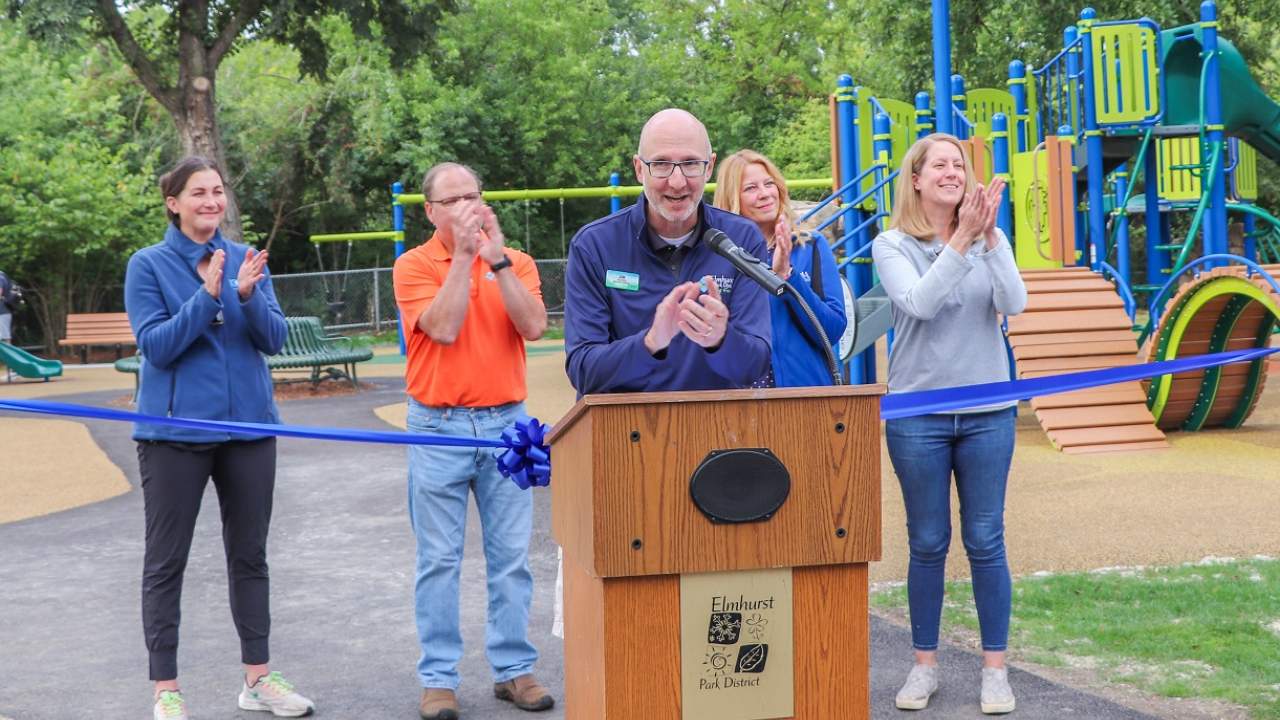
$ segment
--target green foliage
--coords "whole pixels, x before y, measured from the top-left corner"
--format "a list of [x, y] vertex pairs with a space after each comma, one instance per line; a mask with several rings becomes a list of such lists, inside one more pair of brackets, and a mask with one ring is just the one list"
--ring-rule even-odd
[[42, 58], [33, 41], [26, 39], [9, 23], [0, 23], [0, 75], [9, 80], [0, 85], [0, 267], [27, 290], [30, 316], [19, 318], [19, 326], [37, 322], [48, 346], [60, 335], [66, 311], [99, 306], [106, 295], [118, 296], [126, 262], [131, 251], [157, 240], [166, 220], [153, 185], [155, 153], [132, 142], [128, 119], [120, 110], [133, 84], [111, 72], [100, 74], [99, 56], [94, 50], [53, 60]]
[[[918, 89], [932, 90], [930, 5], [892, 0], [726, 0], [710, 3], [687, 0], [481, 0], [322, 4], [267, 2], [217, 67], [218, 122], [248, 239], [271, 248], [273, 273], [342, 268], [349, 264], [344, 243], [314, 248], [306, 239], [312, 233], [390, 229], [389, 185], [397, 180], [414, 193], [427, 166], [446, 159], [467, 162], [491, 189], [606, 185], [611, 171], [634, 184], [631, 161], [643, 120], [664, 106], [686, 106], [704, 120], [720, 157], [746, 146], [766, 152], [792, 177], [829, 175], [827, 97], [841, 72], [884, 96], [910, 101]], [[59, 153], [91, 163], [110, 163], [117, 180], [147, 189], [115, 211], [160, 216], [150, 179], [183, 151], [174, 115], [143, 89], [113, 43], [94, 41], [96, 4], [81, 0], [8, 0], [19, 21], [6, 24], [4, 98], [17, 98], [0, 109], [4, 173]], [[1008, 63], [1015, 58], [1039, 65], [1060, 49], [1063, 27], [1077, 20], [1083, 1], [952, 0], [953, 64], [972, 87], [1004, 87]], [[506, 234], [538, 257], [558, 257], [578, 227], [609, 212], [607, 199], [495, 203]], [[1221, 0], [1222, 33], [1239, 47], [1265, 91], [1280, 98], [1280, 4], [1255, 0]], [[175, 7], [195, 7], [183, 2], [145, 0], [120, 6], [130, 29], [165, 84], [178, 78]], [[1101, 0], [1093, 5], [1102, 19], [1119, 19], [1144, 14], [1168, 27], [1193, 21], [1198, 5], [1169, 0]], [[375, 240], [351, 247], [350, 267], [388, 266], [392, 244]], [[1280, 167], [1259, 162], [1262, 207], [1280, 207]], [[202, 37], [210, 43], [239, 2], [213, 2]], [[420, 208], [407, 208], [407, 241], [417, 245], [431, 232]], [[145, 229], [123, 223], [121, 237], [154, 238], [164, 221]], [[46, 41], [15, 47], [19, 29]]]

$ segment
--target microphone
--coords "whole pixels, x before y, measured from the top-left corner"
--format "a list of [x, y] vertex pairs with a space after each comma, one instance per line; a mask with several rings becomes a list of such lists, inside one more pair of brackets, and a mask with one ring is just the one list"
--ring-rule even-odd
[[779, 277], [757, 257], [738, 246], [721, 230], [709, 227], [702, 238], [716, 253], [724, 257], [736, 268], [752, 280], [766, 289], [771, 295], [780, 296], [785, 292], [786, 283]]

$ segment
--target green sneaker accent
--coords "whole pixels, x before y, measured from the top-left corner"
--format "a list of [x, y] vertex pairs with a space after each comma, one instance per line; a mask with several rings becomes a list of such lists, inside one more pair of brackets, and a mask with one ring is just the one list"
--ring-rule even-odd
[[187, 720], [185, 702], [180, 692], [165, 690], [160, 693], [156, 700], [153, 712], [153, 720]]

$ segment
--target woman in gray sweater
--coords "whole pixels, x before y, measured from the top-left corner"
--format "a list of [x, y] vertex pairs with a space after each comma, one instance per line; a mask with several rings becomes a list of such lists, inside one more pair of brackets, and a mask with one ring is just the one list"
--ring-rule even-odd
[[[932, 134], [916, 142], [905, 156], [898, 180], [890, 228], [875, 239], [872, 250], [877, 272], [892, 304], [895, 337], [889, 369], [889, 392], [914, 391], [1010, 380], [1010, 367], [999, 316], [1017, 314], [1025, 308], [1026, 292], [1007, 239], [994, 224], [1004, 184], [999, 178], [986, 188], [979, 186], [960, 142], [950, 135]], [[1014, 403], [1002, 403], [887, 421], [885, 431], [890, 458], [900, 483], [907, 516], [909, 547], [908, 596], [916, 663], [895, 700], [899, 709], [923, 709], [937, 688], [937, 651], [946, 559], [951, 537], [950, 485], [953, 474], [960, 504], [962, 538], [969, 561], [984, 653], [980, 706], [985, 714], [1012, 712], [1015, 702], [1004, 665], [1011, 603], [1011, 580], [1005, 552], [1003, 516], [1006, 484], [1014, 443]]]

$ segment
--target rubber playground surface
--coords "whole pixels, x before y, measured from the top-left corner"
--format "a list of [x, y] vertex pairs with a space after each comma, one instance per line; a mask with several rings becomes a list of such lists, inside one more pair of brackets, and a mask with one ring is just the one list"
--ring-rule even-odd
[[[0, 415], [4, 460], [0, 486], [0, 720], [79, 717], [143, 717], [150, 707], [137, 603], [142, 547], [142, 516], [135, 455], [127, 424]], [[416, 642], [412, 610], [413, 543], [404, 503], [404, 452], [402, 448], [282, 439], [270, 552], [273, 586], [273, 668], [282, 669], [331, 717], [411, 718], [417, 709]], [[1276, 555], [1279, 545], [1280, 394], [1271, 390], [1242, 430], [1171, 434], [1169, 451], [1066, 456], [1052, 448], [1030, 412], [1021, 412], [1007, 510], [1009, 554], [1015, 575], [1198, 561], [1207, 556]], [[187, 575], [180, 667], [193, 718], [253, 717], [234, 708], [238, 651], [227, 608], [215, 496], [208, 491]], [[1086, 692], [1032, 671], [1012, 674], [1021, 718], [1243, 717], [1234, 708], [1156, 699], [1090, 682]], [[378, 429], [403, 422], [402, 365], [382, 354], [360, 368], [364, 391], [282, 401], [285, 423]], [[484, 582], [478, 523], [473, 510], [463, 574], [463, 710], [471, 718], [531, 717], [493, 699], [483, 650]], [[550, 635], [556, 547], [549, 534], [549, 493], [535, 499], [535, 533], [530, 552], [536, 587], [530, 634], [543, 654], [537, 674], [560, 697], [564, 670], [559, 641]], [[69, 368], [55, 382], [0, 385], [0, 397], [59, 397], [64, 401], [125, 406], [133, 381], [109, 368]], [[908, 632], [883, 618], [872, 617], [872, 716], [899, 717], [891, 698], [910, 664]], [[528, 409], [544, 421], [555, 421], [573, 402], [557, 341], [543, 341], [530, 349]], [[967, 649], [945, 647], [943, 690], [922, 717], [975, 718], [979, 658]], [[873, 584], [905, 579], [905, 530], [896, 480], [882, 452], [883, 560], [871, 566]], [[957, 530], [948, 573], [954, 578], [968, 575]], [[560, 706], [542, 717], [564, 717]]]

